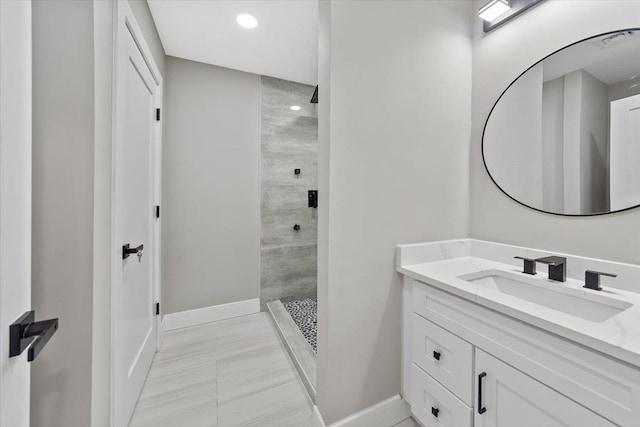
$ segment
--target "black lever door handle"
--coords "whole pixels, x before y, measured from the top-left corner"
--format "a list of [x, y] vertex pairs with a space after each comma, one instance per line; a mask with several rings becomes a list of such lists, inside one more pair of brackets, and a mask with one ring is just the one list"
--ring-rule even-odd
[[144, 248], [144, 245], [142, 244], [135, 248], [130, 248], [130, 244], [124, 244], [122, 248], [122, 259], [126, 259], [132, 254], [137, 254], [141, 252]]
[[439, 361], [441, 356], [441, 353], [437, 351], [433, 351], [433, 357], [434, 359]]
[[486, 372], [484, 372], [478, 375], [478, 413], [483, 415], [486, 411], [486, 407], [483, 406], [482, 387], [483, 378], [487, 376]]
[[58, 318], [35, 322], [35, 311], [30, 311], [25, 313], [10, 326], [10, 357], [18, 356], [30, 345], [34, 337], [37, 337], [29, 349], [28, 354], [28, 361], [31, 362], [35, 359], [58, 329]]
[[46, 320], [33, 323], [27, 327], [26, 333], [26, 337], [38, 336], [29, 348], [28, 353], [28, 360], [29, 362], [33, 361], [46, 345], [50, 338], [54, 335], [58, 328], [58, 318]]

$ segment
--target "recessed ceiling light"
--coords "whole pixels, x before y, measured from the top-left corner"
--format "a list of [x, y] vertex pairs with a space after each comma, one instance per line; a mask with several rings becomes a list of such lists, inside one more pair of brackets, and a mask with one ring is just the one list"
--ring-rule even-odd
[[291, 110], [296, 111], [300, 110], [301, 108], [301, 107], [297, 105], [294, 105], [290, 107]]
[[491, 22], [512, 8], [506, 0], [492, 0], [480, 9], [478, 13], [479, 17], [485, 21]]
[[241, 26], [245, 28], [253, 29], [253, 28], [257, 27], [258, 23], [257, 19], [253, 16], [249, 14], [246, 14], [242, 13], [244, 14], [239, 14], [236, 18], [237, 23]]

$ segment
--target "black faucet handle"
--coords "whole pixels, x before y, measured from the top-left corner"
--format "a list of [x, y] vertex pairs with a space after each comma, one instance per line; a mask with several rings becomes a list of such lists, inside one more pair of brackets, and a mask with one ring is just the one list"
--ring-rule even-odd
[[601, 290], [600, 283], [600, 277], [603, 276], [614, 277], [618, 276], [615, 274], [609, 273], [590, 270], [586, 270], [585, 275], [585, 283], [584, 288], [595, 290]]
[[617, 275], [615, 274], [597, 271], [591, 270], [586, 270], [585, 274], [592, 274], [600, 276], [617, 277]]
[[515, 256], [514, 259], [519, 259], [524, 261], [523, 272], [523, 273], [532, 275], [536, 275], [537, 274], [536, 269], [536, 260], [532, 258], [523, 257], [519, 256]]

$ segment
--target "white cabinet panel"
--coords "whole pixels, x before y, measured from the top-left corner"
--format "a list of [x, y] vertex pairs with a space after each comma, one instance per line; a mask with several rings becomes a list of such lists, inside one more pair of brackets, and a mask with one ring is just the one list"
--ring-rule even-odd
[[452, 392], [469, 406], [472, 404], [472, 365], [473, 349], [472, 345], [442, 328], [414, 313], [412, 330], [413, 338], [413, 361], [426, 372]]
[[411, 408], [413, 416], [426, 427], [471, 427], [471, 409], [435, 380], [414, 364], [412, 367], [412, 403]]
[[[476, 348], [475, 364], [476, 386], [476, 407], [474, 411], [475, 427], [580, 427], [584, 426], [595, 427], [611, 427], [615, 425], [563, 395], [548, 387], [492, 356]], [[485, 413], [480, 413], [482, 408], [486, 408]], [[478, 376], [485, 374], [481, 381]]]

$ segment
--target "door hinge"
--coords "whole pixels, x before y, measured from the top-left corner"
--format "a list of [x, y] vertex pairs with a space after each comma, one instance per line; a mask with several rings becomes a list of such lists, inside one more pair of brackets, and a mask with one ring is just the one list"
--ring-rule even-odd
[[160, 304], [158, 301], [155, 305], [155, 314], [158, 315], [160, 314]]
[[156, 121], [160, 121], [161, 119], [161, 110], [160, 108], [156, 108]]
[[155, 210], [155, 216], [156, 218], [160, 218], [160, 206], [158, 205], [156, 205]]

